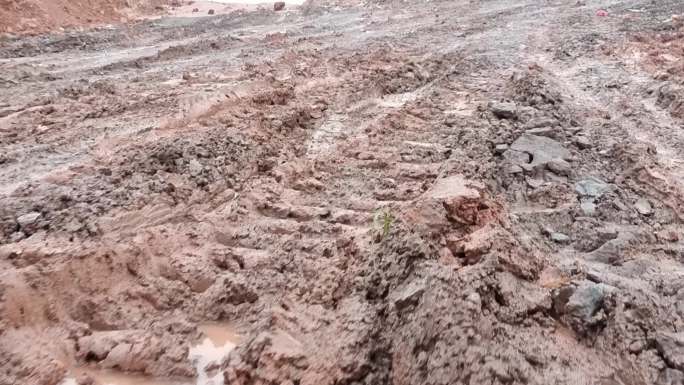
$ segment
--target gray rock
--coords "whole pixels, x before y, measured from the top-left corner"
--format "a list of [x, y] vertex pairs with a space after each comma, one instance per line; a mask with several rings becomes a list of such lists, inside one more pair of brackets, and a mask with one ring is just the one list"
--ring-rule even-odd
[[526, 131], [526, 134], [533, 135], [542, 136], [551, 138], [555, 138], [558, 134], [560, 132], [556, 129], [552, 127], [540, 127], [532, 129]]
[[656, 348], [668, 365], [670, 367], [680, 370], [684, 370], [684, 332], [675, 333], [661, 332], [656, 335], [655, 341], [656, 343]]
[[30, 227], [35, 224], [40, 217], [41, 217], [41, 213], [37, 212], [30, 212], [32, 213], [25, 214], [17, 218], [17, 222], [20, 226], [22, 228], [26, 228]]
[[574, 291], [565, 305], [564, 309], [566, 313], [583, 320], [588, 321], [594, 316], [602, 306], [606, 291], [605, 285], [601, 284], [597, 284], [589, 281], [582, 281]]
[[557, 126], [559, 122], [555, 118], [545, 117], [537, 117], [539, 118], [534, 118], [529, 121], [524, 125], [524, 129], [528, 130], [541, 127], [550, 127]]
[[568, 127], [564, 129], [566, 132], [572, 135], [576, 135], [577, 134], [583, 130], [583, 128], [579, 127]]
[[508, 173], [511, 174], [518, 174], [523, 172], [523, 168], [518, 165], [513, 165], [508, 169]]
[[532, 167], [544, 166], [550, 161], [556, 159], [561, 159], [565, 160], [571, 158], [571, 153], [562, 144], [557, 141], [547, 137], [534, 135], [524, 134], [511, 144], [511, 150], [531, 155], [532, 159], [528, 164]]
[[11, 234], [10, 239], [11, 242], [18, 242], [27, 237], [25, 233], [21, 231], [18, 231]]
[[517, 119], [517, 107], [515, 103], [505, 102], [490, 102], [489, 107], [493, 114], [497, 117], [501, 119]]
[[634, 206], [637, 211], [641, 214], [645, 216], [649, 216], [653, 214], [653, 210], [651, 205], [649, 201], [643, 198], [639, 198], [641, 199], [638, 199]]
[[567, 176], [571, 176], [571, 167], [570, 163], [562, 159], [553, 159], [547, 163], [547, 168], [551, 171], [558, 175]]
[[592, 145], [591, 141], [588, 137], [579, 135], [581, 136], [576, 136], [573, 141], [573, 142], [578, 148], [583, 149], [587, 149], [591, 147]]
[[592, 201], [594, 200], [582, 200], [580, 203], [580, 208], [582, 212], [585, 216], [594, 216], [596, 212], [596, 204]]
[[669, 368], [665, 368], [660, 374], [656, 382], [656, 385], [684, 385], [684, 372]]
[[541, 187], [543, 184], [544, 186], [545, 181], [541, 179], [531, 178], [526, 178], [526, 182], [528, 186], [534, 189]]
[[395, 296], [394, 303], [395, 307], [399, 310], [401, 310], [409, 306], [417, 304], [423, 294], [425, 290], [425, 282], [412, 282]]
[[498, 154], [502, 154], [508, 150], [509, 146], [506, 144], [500, 144], [495, 146], [495, 153]]
[[550, 235], [550, 239], [555, 242], [558, 243], [566, 243], [570, 241], [570, 237], [562, 233], [554, 232], [553, 231]]
[[203, 169], [203, 167], [201, 163], [195, 159], [193, 159], [189, 162], [188, 166], [188, 170], [192, 176], [196, 176], [200, 175]]
[[590, 177], [576, 183], [575, 188], [576, 193], [581, 197], [598, 198], [602, 196], [606, 192], [610, 190], [610, 185], [599, 179], [594, 177]]

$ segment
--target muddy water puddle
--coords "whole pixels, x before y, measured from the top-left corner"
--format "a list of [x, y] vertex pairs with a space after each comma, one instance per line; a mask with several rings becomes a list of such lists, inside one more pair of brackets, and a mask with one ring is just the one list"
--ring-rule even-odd
[[111, 370], [105, 370], [82, 368], [71, 370], [69, 377], [62, 381], [59, 385], [78, 385], [77, 378], [86, 375], [93, 379], [97, 385], [216, 385], [223, 384], [222, 372], [218, 370], [206, 370], [211, 367], [216, 368], [222, 361], [240, 342], [240, 338], [231, 325], [220, 323], [206, 323], [197, 327], [203, 335], [199, 342], [189, 349], [188, 358], [196, 369], [198, 376], [194, 379], [179, 379], [152, 377], [138, 374], [122, 372]]

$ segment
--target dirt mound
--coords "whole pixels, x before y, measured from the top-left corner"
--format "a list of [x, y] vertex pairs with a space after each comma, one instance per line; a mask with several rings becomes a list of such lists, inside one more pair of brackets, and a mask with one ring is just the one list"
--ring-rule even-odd
[[146, 12], [154, 11], [156, 7], [171, 2], [162, 0], [33, 0], [0, 0], [0, 32], [15, 33], [41, 33], [61, 27], [71, 27], [97, 24], [121, 22]]

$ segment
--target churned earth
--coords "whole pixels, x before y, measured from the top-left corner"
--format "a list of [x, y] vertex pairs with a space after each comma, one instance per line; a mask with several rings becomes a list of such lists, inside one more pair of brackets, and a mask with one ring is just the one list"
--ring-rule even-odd
[[565, 1], [516, 0], [337, 3], [311, 1], [299, 7], [252, 7], [214, 16], [161, 18], [105, 28], [1, 39], [0, 49], [0, 384], [302, 384], [523, 384], [680, 385], [684, 383], [684, 37], [681, 0]]

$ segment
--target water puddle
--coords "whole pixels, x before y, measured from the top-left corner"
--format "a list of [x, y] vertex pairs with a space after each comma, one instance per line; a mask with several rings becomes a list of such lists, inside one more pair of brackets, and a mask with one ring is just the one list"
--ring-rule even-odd
[[220, 365], [222, 361], [239, 342], [239, 338], [229, 325], [214, 323], [199, 326], [199, 330], [203, 333], [205, 337], [200, 344], [196, 345], [189, 350], [189, 357], [197, 370], [198, 376], [196, 383], [198, 385], [218, 385], [223, 384], [223, 380], [222, 373], [217, 370], [207, 370], [212, 366]]
[[183, 379], [157, 378], [143, 375], [110, 370], [102, 370], [83, 368], [72, 370], [69, 377], [63, 380], [59, 385], [78, 385], [77, 378], [84, 375], [91, 377], [97, 385], [223, 385], [223, 375], [218, 368], [223, 360], [236, 346], [240, 341], [239, 337], [231, 326], [223, 323], [208, 323], [198, 326], [203, 335], [202, 340], [196, 345], [190, 348], [188, 358], [196, 369], [198, 374], [197, 379]]

